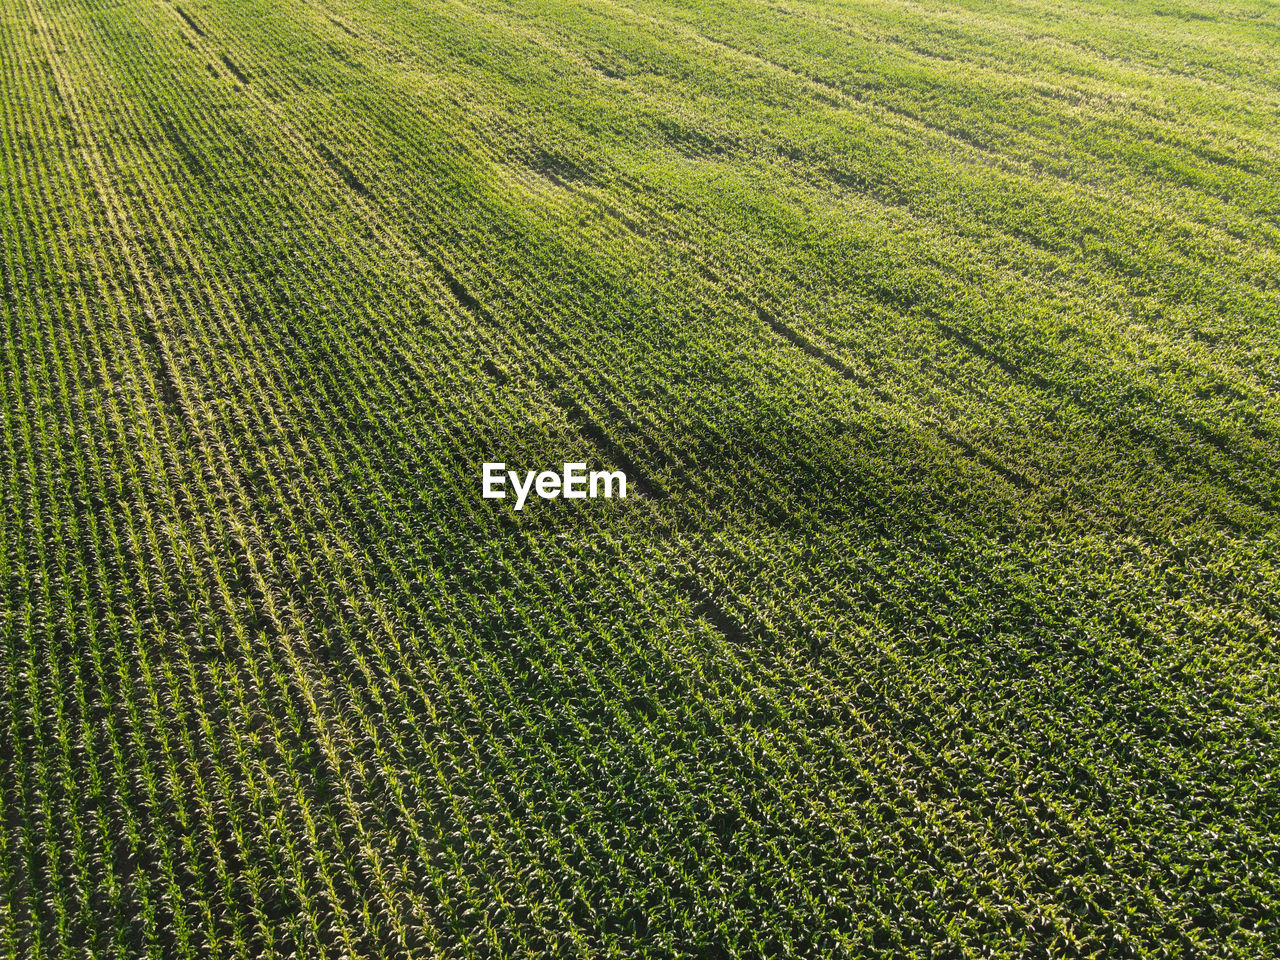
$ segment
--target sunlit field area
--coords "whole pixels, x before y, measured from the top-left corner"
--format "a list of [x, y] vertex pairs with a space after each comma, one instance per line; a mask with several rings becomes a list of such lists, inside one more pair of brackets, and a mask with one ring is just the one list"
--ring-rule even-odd
[[[167, 958], [1265, 958], [1280, 954], [1280, 13], [1274, 3], [834, 0], [0, 0], [0, 958]], [[627, 476], [627, 497], [485, 499], [481, 466], [495, 461], [521, 472], [578, 463]]]

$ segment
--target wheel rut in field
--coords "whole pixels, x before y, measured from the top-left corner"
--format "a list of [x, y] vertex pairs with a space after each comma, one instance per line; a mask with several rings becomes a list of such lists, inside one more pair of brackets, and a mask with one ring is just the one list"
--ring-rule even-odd
[[[753, 309], [758, 317], [773, 333], [812, 358], [820, 362], [849, 382], [870, 393], [887, 406], [898, 406], [893, 397], [837, 356], [777, 317], [763, 306], [739, 294], [738, 300]], [[938, 437], [967, 457], [1000, 476], [1016, 488], [1025, 492], [1032, 492], [1040, 488], [1037, 483], [1002, 462], [987, 452], [938, 425], [929, 425]]]
[[370, 197], [371, 192], [367, 185], [352, 171], [350, 167], [325, 144], [321, 143], [316, 145], [316, 149], [329, 167], [343, 182], [347, 187], [362, 198]]
[[[1072, 395], [1064, 385], [1007, 358], [963, 331], [958, 329], [930, 311], [928, 317], [940, 333], [974, 355], [997, 367], [1014, 382], [1023, 382], [1074, 407], [1094, 420], [1102, 418], [1102, 411]], [[1193, 460], [1207, 475], [1238, 499], [1253, 507], [1274, 512], [1280, 509], [1274, 499], [1232, 474], [1225, 468], [1207, 461], [1202, 455]], [[1194, 420], [1181, 411], [1168, 414], [1169, 421], [1189, 436], [1238, 462], [1244, 462], [1240, 456], [1232, 452], [1230, 440], [1218, 431]], [[1170, 451], [1170, 442], [1133, 423], [1126, 423], [1121, 428], [1132, 438], [1148, 448], [1159, 463], [1174, 475], [1184, 472], [1178, 468], [1186, 460]], [[1117, 429], [1104, 424], [1102, 429]]]
[[[621, 468], [627, 475], [628, 481], [642, 497], [652, 500], [666, 499], [669, 495], [665, 488], [652, 479], [648, 472], [641, 468], [622, 445], [610, 435], [603, 427], [576, 399], [562, 393], [555, 397], [555, 402], [575, 429], [589, 440], [605, 455], [606, 459]], [[622, 416], [612, 404], [608, 404], [611, 416]]]
[[240, 85], [247, 86], [250, 84], [250, 79], [246, 73], [235, 63], [227, 53], [224, 52], [220, 54], [220, 59], [227, 70]]
[[181, 7], [175, 5], [174, 9], [177, 14], [197, 36], [204, 38], [208, 36], [203, 27]]

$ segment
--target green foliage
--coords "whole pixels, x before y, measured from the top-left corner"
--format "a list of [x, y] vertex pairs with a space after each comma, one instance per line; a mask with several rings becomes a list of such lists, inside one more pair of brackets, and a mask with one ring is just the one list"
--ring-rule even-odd
[[[182, 2], [16, 0], [0, 10], [0, 394], [0, 953], [9, 957], [787, 956], [904, 957], [1268, 957], [1280, 943], [1280, 691], [1276, 690], [1280, 583], [1280, 264], [1276, 28], [1267, 5], [778, 0]], [[627, 468], [635, 495], [624, 501], [533, 502], [519, 514], [479, 495], [484, 460], [531, 468], [581, 460]]]

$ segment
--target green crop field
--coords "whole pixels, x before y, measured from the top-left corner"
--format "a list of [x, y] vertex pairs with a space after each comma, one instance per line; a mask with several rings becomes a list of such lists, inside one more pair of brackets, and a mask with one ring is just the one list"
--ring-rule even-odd
[[[1185, 0], [0, 0], [0, 958], [785, 957], [808, 958], [1263, 958], [1280, 956], [1280, 5]], [[577, 463], [627, 475], [627, 497], [514, 501], [482, 496], [484, 463], [523, 473]]]

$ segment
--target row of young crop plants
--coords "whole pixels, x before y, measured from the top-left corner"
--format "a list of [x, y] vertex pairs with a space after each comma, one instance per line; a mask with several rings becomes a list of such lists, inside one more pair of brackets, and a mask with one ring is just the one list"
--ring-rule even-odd
[[[150, 633], [174, 673], [140, 706], [131, 730], [149, 729], [192, 769], [224, 769], [198, 781], [246, 827], [236, 841], [207, 838], [213, 859], [275, 826], [301, 848], [267, 861], [303, 907], [299, 943], [372, 949], [409, 916], [424, 941], [477, 953], [542, 946], [530, 930], [565, 930], [585, 950], [600, 927], [601, 895], [632, 895], [602, 911], [610, 917], [653, 917], [651, 936], [675, 946], [695, 944], [709, 927], [687, 915], [688, 903], [733, 932], [742, 951], [767, 950], [770, 935], [799, 946], [817, 929], [845, 932], [844, 913], [884, 918], [871, 943], [902, 951], [945, 925], [953, 908], [932, 875], [873, 878], [869, 889], [842, 887], [842, 867], [882, 856], [888, 875], [910, 865], [909, 849], [996, 915], [1013, 902], [1017, 924], [1075, 935], [1051, 898], [1027, 907], [1048, 881], [1014, 862], [1023, 844], [975, 821], [984, 798], [960, 798], [961, 783], [1008, 783], [1043, 753], [1043, 741], [1012, 749], [1003, 719], [959, 713], [972, 676], [905, 657], [893, 617], [917, 614], [922, 585], [898, 581], [913, 568], [982, 609], [984, 589], [929, 555], [977, 525], [941, 530], [889, 499], [869, 497], [868, 509], [924, 528], [918, 554], [885, 559], [873, 545], [850, 543], [842, 559], [867, 571], [818, 604], [760, 579], [753, 557], [771, 548], [795, 576], [805, 569], [784, 552], [848, 516], [811, 513], [781, 536], [773, 519], [797, 505], [777, 476], [791, 466], [834, 468], [835, 449], [747, 460], [756, 507], [689, 463], [660, 397], [617, 410], [583, 399], [578, 412], [676, 497], [628, 506], [656, 536], [687, 540], [671, 574], [656, 580], [612, 514], [596, 521], [594, 542], [619, 543], [612, 556], [580, 557], [467, 507], [467, 483], [479, 436], [515, 442], [516, 396], [554, 404], [557, 383], [588, 384], [590, 397], [620, 393], [602, 371], [639, 368], [626, 338], [587, 329], [573, 317], [575, 290], [515, 283], [508, 274], [550, 278], [563, 266], [533, 262], [517, 236], [500, 252], [479, 232], [427, 236], [367, 198], [344, 197], [351, 214], [290, 188], [332, 168], [290, 129], [321, 129], [322, 107], [254, 105], [266, 121], [291, 119], [272, 164], [278, 187], [236, 195], [185, 193], [183, 175], [135, 179], [136, 196], [114, 190], [115, 171], [163, 166], [142, 85], [183, 82], [142, 72], [137, 57], [119, 106], [135, 113], [140, 154], [88, 162], [106, 209], [93, 214], [129, 255], [133, 289], [116, 292], [116, 317], [83, 325], [86, 344], [116, 323], [119, 338], [97, 348], [140, 385], [118, 424], [155, 423], [154, 437], [123, 434], [114, 456], [145, 440], [147, 461], [129, 487], [139, 525], [156, 533], [126, 532], [119, 579], [132, 557], [185, 557], [150, 574], [145, 610], [158, 603], [201, 627], [226, 621], [231, 635], [183, 642], [169, 629]], [[1124, 856], [1130, 832], [1101, 821], [1089, 803], [999, 790], [984, 802], [1022, 828], [1045, 816], [1061, 833], [1064, 858], [1099, 834], [1106, 854]], [[1105, 719], [1091, 750], [1068, 720], [1091, 706], [1067, 673], [1038, 681], [1061, 710], [1025, 714], [1084, 765], [1108, 760]], [[461, 175], [405, 200], [404, 211], [438, 205], [431, 225], [497, 214]], [[196, 110], [174, 110], [199, 143], [222, 145], [210, 181], [263, 165]], [[748, 834], [746, 856], [783, 911], [762, 923], [764, 897], [727, 909], [714, 890], [742, 872], [738, 834]], [[509, 546], [496, 580], [520, 607], [479, 599], [466, 555], [493, 538]], [[712, 449], [731, 438], [716, 422], [751, 423], [748, 392], [687, 416]], [[800, 662], [741, 629], [755, 617], [775, 644], [800, 625], [830, 646], [822, 664]], [[849, 390], [800, 350], [772, 367], [843, 401]], [[884, 621], [824, 623], [870, 581], [883, 585]], [[1142, 921], [1181, 909], [1158, 901], [1158, 875], [1132, 850]], [[707, 798], [738, 806], [732, 839], [697, 833]], [[328, 237], [373, 240], [413, 267], [383, 270]], [[637, 808], [679, 813], [664, 829], [618, 821], [616, 788]], [[1184, 756], [1138, 745], [1124, 760], [1167, 778]], [[514, 328], [469, 315], [437, 272], [442, 266], [485, 311], [522, 319]], [[355, 156], [385, 156], [349, 115], [329, 119]], [[185, 802], [173, 760], [147, 795], [147, 808]], [[571, 561], [602, 595], [585, 607], [568, 581], [541, 579]], [[505, 389], [475, 393], [477, 357], [503, 357]], [[175, 865], [196, 821], [188, 811], [163, 837], [161, 859]], [[1000, 585], [1054, 619], [1062, 616], [1036, 583]], [[967, 867], [976, 852], [1006, 866], [977, 890]], [[219, 894], [183, 888], [171, 875], [167, 891], [197, 912]], [[975, 667], [1002, 653], [1027, 671], [1048, 670], [994, 644], [972, 652]], [[815, 735], [800, 720], [816, 702], [840, 720]], [[206, 701], [214, 717], [255, 717], [261, 744], [203, 712]], [[270, 62], [235, 49], [246, 77], [268, 77]], [[961, 740], [946, 769], [937, 761], [939, 727]], [[206, 738], [233, 738], [209, 760], [190, 732], [199, 723]], [[713, 594], [698, 624], [684, 627], [699, 589]], [[633, 684], [643, 662], [653, 671], [653, 692], [637, 698]], [[970, 837], [973, 848], [938, 853], [934, 837]], [[706, 771], [708, 741], [726, 752], [725, 770]], [[96, 52], [116, 65], [124, 42], [114, 36]], [[975, 944], [987, 928], [973, 917], [957, 934]], [[186, 80], [197, 106], [210, 85], [198, 72]], [[388, 474], [387, 462], [431, 464], [410, 475]], [[272, 926], [267, 906], [254, 900], [258, 921], [253, 937]], [[468, 264], [503, 264], [503, 277], [464, 271]], [[673, 382], [657, 356], [645, 382]], [[675, 676], [702, 692], [704, 720]], [[546, 691], [560, 691], [561, 713], [545, 717]], [[1116, 923], [1124, 904], [1096, 907], [1103, 923]], [[541, 527], [579, 532], [576, 523], [542, 516]], [[512, 671], [511, 644], [524, 643], [525, 670]], [[562, 442], [554, 434], [526, 448], [531, 456]], [[186, 262], [207, 265], [198, 279], [175, 270]], [[152, 313], [144, 329], [129, 326], [139, 307]], [[738, 717], [742, 702], [759, 703], [760, 717]], [[411, 801], [428, 796], [437, 812], [427, 817]], [[603, 943], [623, 951], [634, 928]], [[370, 876], [367, 897], [344, 878]], [[91, 131], [92, 101], [74, 121]], [[1119, 664], [1137, 647], [1102, 653]], [[829, 914], [814, 895], [835, 890]], [[826, 823], [835, 840], [801, 823]], [[719, 532], [708, 517], [734, 516]], [[708, 568], [678, 569], [701, 555]]]

